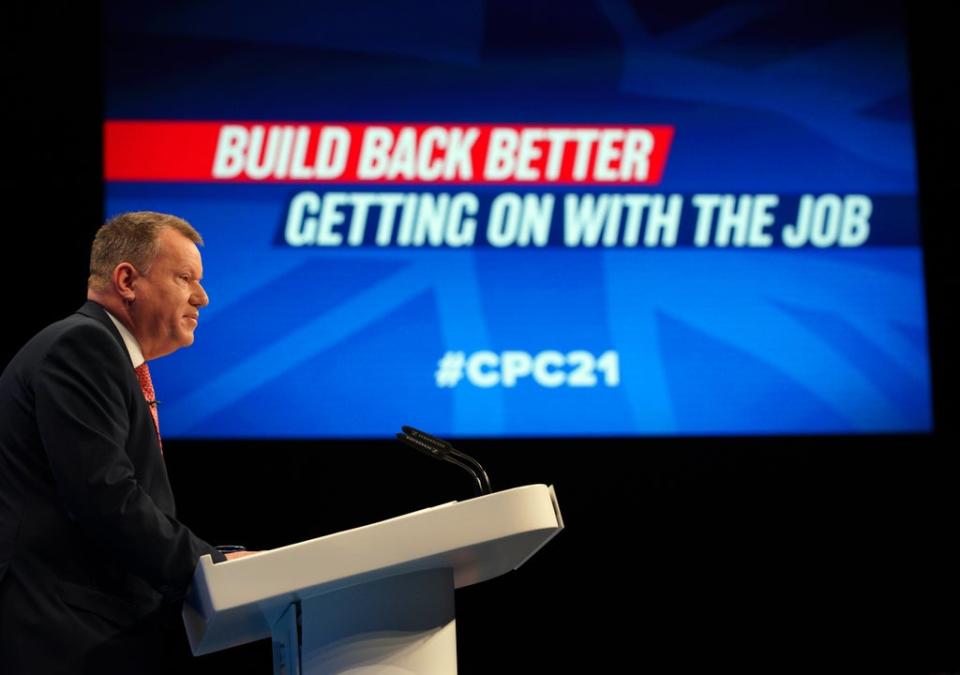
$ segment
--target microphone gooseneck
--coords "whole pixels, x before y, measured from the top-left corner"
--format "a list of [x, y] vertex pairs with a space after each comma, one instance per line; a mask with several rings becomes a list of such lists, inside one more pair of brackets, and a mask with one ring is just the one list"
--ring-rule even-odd
[[479, 495], [490, 494], [492, 490], [488, 476], [482, 466], [474, 459], [468, 455], [454, 448], [449, 442], [409, 426], [402, 426], [402, 432], [396, 434], [397, 439], [407, 445], [416, 449], [433, 458], [454, 464], [469, 472], [476, 482]]

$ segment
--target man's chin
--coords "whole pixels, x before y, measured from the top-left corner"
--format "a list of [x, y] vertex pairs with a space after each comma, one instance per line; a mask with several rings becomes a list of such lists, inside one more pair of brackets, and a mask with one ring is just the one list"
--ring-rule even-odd
[[182, 348], [191, 346], [194, 342], [195, 338], [192, 331], [185, 331], [178, 336], [178, 339], [174, 351]]

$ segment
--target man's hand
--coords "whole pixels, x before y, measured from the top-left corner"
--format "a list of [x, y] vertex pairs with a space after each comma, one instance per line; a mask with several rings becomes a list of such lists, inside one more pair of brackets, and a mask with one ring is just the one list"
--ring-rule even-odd
[[227, 560], [231, 560], [248, 556], [255, 555], [262, 552], [260, 551], [248, 551], [244, 550], [242, 551], [237, 551], [226, 553], [225, 556]]

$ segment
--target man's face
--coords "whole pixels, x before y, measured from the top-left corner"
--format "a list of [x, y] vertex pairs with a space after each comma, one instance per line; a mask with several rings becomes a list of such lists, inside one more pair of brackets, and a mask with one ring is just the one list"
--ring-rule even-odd
[[146, 274], [141, 273], [134, 282], [135, 298], [130, 307], [133, 331], [147, 360], [170, 354], [180, 348], [192, 344], [199, 317], [199, 309], [208, 304], [209, 299], [200, 283], [203, 274], [201, 257], [197, 245], [174, 229], [164, 228], [158, 236], [159, 251]]

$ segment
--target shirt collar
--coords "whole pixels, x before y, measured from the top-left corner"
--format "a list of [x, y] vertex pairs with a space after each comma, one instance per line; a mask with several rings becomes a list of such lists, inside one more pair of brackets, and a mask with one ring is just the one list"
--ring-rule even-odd
[[128, 328], [109, 312], [105, 310], [106, 314], [117, 328], [122, 338], [134, 368], [138, 367], [145, 362], [142, 352], [138, 342]]

